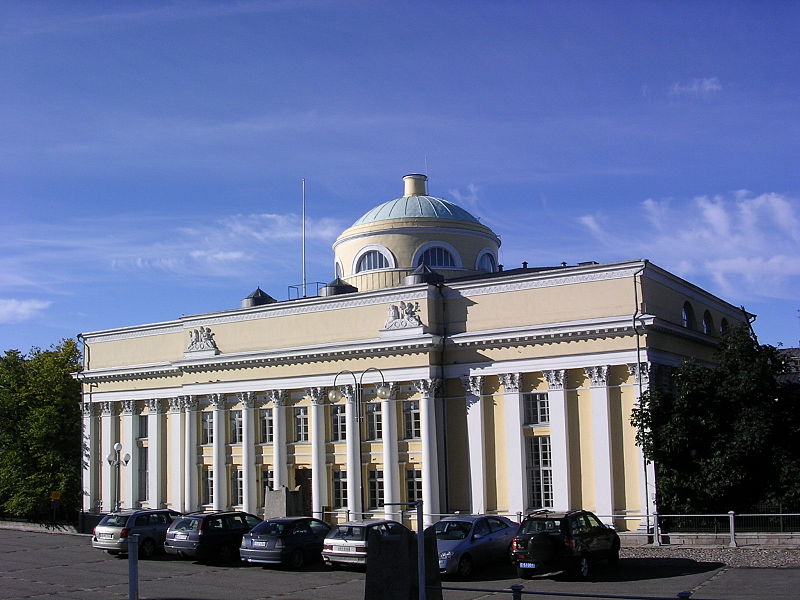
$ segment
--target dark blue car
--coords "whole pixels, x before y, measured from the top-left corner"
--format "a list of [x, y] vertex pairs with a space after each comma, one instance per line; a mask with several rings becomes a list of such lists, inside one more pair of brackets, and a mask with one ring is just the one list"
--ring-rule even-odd
[[450, 575], [456, 575], [462, 578], [468, 577], [476, 567], [480, 567], [493, 562], [498, 562], [507, 560], [511, 543], [517, 531], [518, 524], [505, 517], [494, 515], [456, 515], [439, 520], [435, 526], [440, 573]]
[[239, 554], [243, 561], [270, 564], [279, 564], [294, 569], [299, 569], [306, 561], [320, 560], [324, 539], [332, 527], [326, 523], [312, 517], [285, 517], [265, 520], [243, 536]]

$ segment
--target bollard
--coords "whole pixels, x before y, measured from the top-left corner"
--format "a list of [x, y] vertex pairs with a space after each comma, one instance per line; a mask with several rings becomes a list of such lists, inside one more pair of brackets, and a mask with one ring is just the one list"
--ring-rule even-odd
[[729, 522], [730, 538], [729, 547], [737, 547], [736, 537], [735, 530], [735, 521], [734, 519], [735, 515], [734, 511], [729, 511], [728, 514], [729, 518]]
[[133, 534], [128, 537], [128, 553], [129, 575], [129, 600], [139, 600], [138, 585], [138, 551], [140, 534]]
[[512, 590], [512, 600], [522, 600], [522, 591], [524, 588], [524, 586], [519, 584], [510, 585], [510, 589]]
[[658, 513], [653, 514], [654, 519], [653, 538], [653, 546], [661, 546], [660, 539], [659, 526]]

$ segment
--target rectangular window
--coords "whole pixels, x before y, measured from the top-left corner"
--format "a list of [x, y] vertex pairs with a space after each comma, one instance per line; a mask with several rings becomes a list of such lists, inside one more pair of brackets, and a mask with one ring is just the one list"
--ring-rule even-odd
[[528, 490], [528, 505], [530, 509], [553, 508], [553, 494], [551, 448], [549, 436], [526, 437], [527, 452]]
[[412, 469], [406, 469], [406, 502], [413, 502], [418, 500], [422, 500], [422, 471], [419, 469]]
[[201, 475], [201, 503], [208, 505], [213, 504], [214, 499], [213, 496], [214, 487], [213, 480], [214, 479], [213, 470], [209, 467], [203, 467]]
[[260, 411], [261, 435], [261, 443], [273, 443], [274, 439], [274, 429], [273, 412], [272, 408], [265, 408]]
[[295, 433], [295, 442], [307, 442], [309, 439], [309, 426], [308, 407], [295, 407], [294, 411]]
[[231, 468], [230, 497], [232, 505], [241, 506], [243, 503], [243, 471], [235, 466]]
[[368, 474], [368, 507], [371, 511], [377, 509], [383, 505], [384, 491], [383, 470], [370, 470]]
[[404, 426], [405, 432], [405, 439], [419, 438], [421, 435], [421, 427], [419, 403], [418, 401], [405, 401], [403, 405]]
[[148, 415], [138, 415], [138, 438], [143, 439], [148, 437]]
[[333, 508], [337, 509], [347, 507], [347, 475], [346, 471], [340, 470], [333, 470]]
[[148, 448], [141, 446], [138, 449], [138, 464], [137, 468], [138, 474], [138, 490], [137, 490], [139, 502], [147, 501], [149, 493], [148, 472]]
[[230, 418], [229, 422], [230, 426], [229, 443], [234, 444], [241, 444], [243, 435], [243, 416], [241, 410], [234, 410], [230, 412]]
[[331, 405], [331, 441], [342, 441], [346, 440], [346, 410], [345, 405], [341, 404]]
[[529, 425], [533, 425], [548, 424], [550, 420], [549, 413], [549, 402], [547, 393], [528, 393], [523, 395], [524, 403], [524, 424]]
[[369, 403], [365, 405], [366, 409], [366, 440], [378, 440], [382, 438], [382, 416], [381, 405], [376, 403]]
[[270, 468], [266, 467], [262, 469], [262, 488], [265, 489], [274, 490], [274, 471]]
[[213, 420], [214, 416], [213, 412], [202, 412], [202, 444], [212, 444], [214, 435], [213, 434]]

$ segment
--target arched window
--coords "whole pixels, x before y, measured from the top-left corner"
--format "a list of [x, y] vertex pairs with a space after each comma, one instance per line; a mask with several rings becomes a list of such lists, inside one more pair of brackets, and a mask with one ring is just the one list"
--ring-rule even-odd
[[425, 250], [418, 258], [416, 266], [424, 264], [431, 268], [440, 267], [456, 267], [456, 263], [451, 253], [446, 248], [438, 246], [434, 246]]
[[712, 315], [707, 309], [703, 316], [703, 332], [708, 335], [712, 335], [715, 333]]
[[729, 324], [726, 318], [721, 319], [720, 328], [720, 332], [724, 334], [725, 333], [729, 330]]
[[480, 256], [477, 266], [477, 270], [492, 273], [496, 271], [496, 262], [494, 256], [490, 253], [486, 252]]
[[685, 302], [683, 306], [682, 312], [682, 316], [683, 326], [689, 329], [696, 329], [696, 324], [695, 317], [693, 308], [689, 302]]
[[360, 272], [387, 268], [390, 266], [385, 256], [377, 250], [371, 250], [364, 253], [359, 259], [356, 268], [356, 273]]

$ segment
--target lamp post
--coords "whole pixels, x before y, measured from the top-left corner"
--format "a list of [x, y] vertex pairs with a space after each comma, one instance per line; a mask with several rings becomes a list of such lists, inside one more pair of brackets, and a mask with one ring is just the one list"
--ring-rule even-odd
[[363, 379], [365, 374], [371, 371], [377, 372], [381, 378], [381, 384], [376, 387], [376, 395], [381, 399], [386, 399], [390, 397], [391, 393], [390, 386], [386, 384], [385, 379], [381, 370], [375, 367], [370, 367], [362, 372], [357, 380], [356, 374], [348, 370], [342, 370], [335, 376], [332, 389], [328, 393], [328, 397], [331, 402], [336, 402], [341, 400], [344, 396], [336, 386], [337, 377], [345, 373], [352, 375], [354, 382], [354, 396], [353, 401], [357, 421], [363, 420], [362, 399], [362, 395]]
[[115, 501], [113, 509], [114, 512], [118, 512], [121, 507], [120, 494], [120, 466], [123, 465], [127, 466], [131, 458], [130, 454], [128, 453], [121, 457], [120, 455], [123, 447], [121, 443], [118, 442], [113, 445], [113, 451], [108, 453], [107, 460], [108, 464], [115, 469]]

